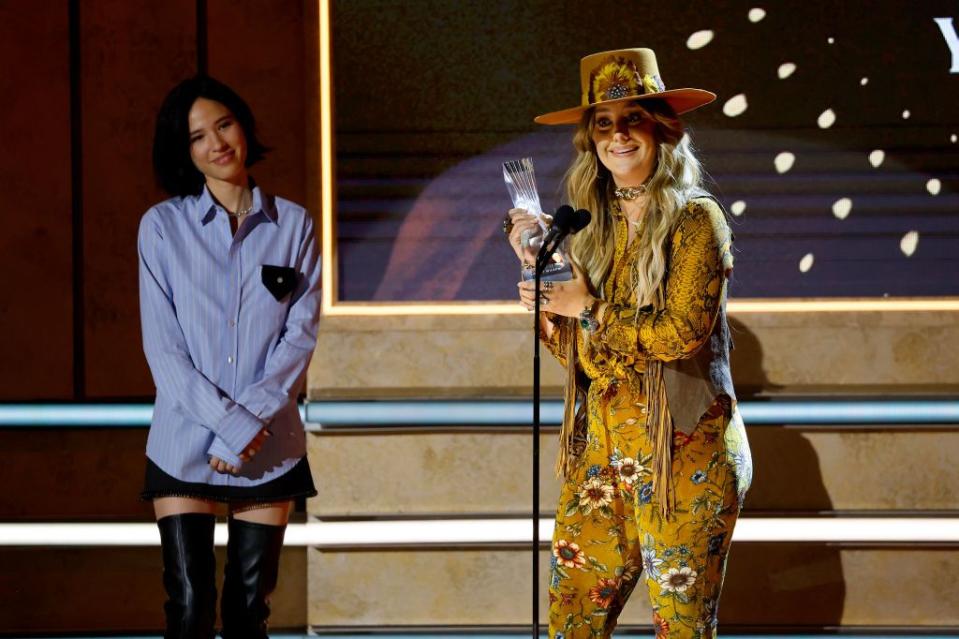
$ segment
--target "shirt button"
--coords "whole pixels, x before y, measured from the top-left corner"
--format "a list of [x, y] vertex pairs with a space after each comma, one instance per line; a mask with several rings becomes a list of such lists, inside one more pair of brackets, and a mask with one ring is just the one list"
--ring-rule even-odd
[[232, 319], [229, 320], [229, 324], [232, 328], [233, 327], [236, 325], [236, 321]]
[[234, 358], [231, 356], [227, 357], [228, 363], [232, 364], [234, 362]]

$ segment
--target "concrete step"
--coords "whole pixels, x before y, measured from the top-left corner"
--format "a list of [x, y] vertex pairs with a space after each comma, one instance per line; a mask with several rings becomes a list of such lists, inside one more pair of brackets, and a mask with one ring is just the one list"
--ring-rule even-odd
[[[529, 512], [531, 495], [531, 438], [528, 429], [430, 429], [389, 432], [373, 428], [348, 432], [322, 432], [308, 436], [309, 454], [320, 498], [309, 501], [309, 514], [323, 518], [335, 517], [492, 514], [515, 515]], [[959, 465], [954, 464], [954, 451], [959, 450], [959, 428], [854, 428], [748, 426], [754, 465], [754, 481], [745, 505], [746, 512], [793, 514], [797, 512], [861, 511], [886, 513], [926, 511], [959, 512]], [[555, 509], [560, 485], [552, 470], [557, 447], [557, 430], [551, 428], [541, 436], [540, 512], [550, 513]]]
[[[745, 544], [733, 545], [720, 613], [720, 624], [761, 628], [820, 628], [842, 626], [935, 628], [959, 626], [959, 585], [951, 577], [959, 568], [959, 550], [952, 548], [879, 548], [806, 544]], [[495, 626], [527, 624], [531, 613], [530, 555], [522, 549], [463, 548], [337, 552], [309, 550], [309, 622], [314, 628], [339, 627], [478, 625]], [[651, 615], [644, 586], [638, 586], [620, 619], [625, 624], [648, 625]], [[550, 553], [540, 553], [541, 583], [545, 585]], [[542, 591], [541, 618], [546, 619], [546, 592]]]

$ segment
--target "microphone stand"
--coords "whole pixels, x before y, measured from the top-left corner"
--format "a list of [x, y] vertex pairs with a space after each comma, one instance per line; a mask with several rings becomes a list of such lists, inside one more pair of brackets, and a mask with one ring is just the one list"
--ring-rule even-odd
[[534, 324], [533, 389], [532, 466], [532, 569], [532, 639], [539, 639], [540, 632], [539, 627], [539, 514], [540, 489], [539, 483], [540, 467], [540, 342], [539, 338], [540, 324], [540, 288], [542, 268], [541, 260], [537, 258], [534, 270], [535, 290], [534, 303]]
[[532, 462], [532, 523], [533, 527], [532, 548], [532, 639], [540, 639], [539, 606], [540, 602], [539, 589], [539, 554], [540, 538], [539, 531], [540, 513], [539, 509], [540, 495], [540, 429], [541, 425], [540, 408], [540, 342], [539, 338], [540, 320], [540, 293], [541, 275], [549, 260], [563, 238], [565, 234], [555, 238], [550, 245], [544, 244], [537, 256], [534, 267], [534, 318], [533, 391]]

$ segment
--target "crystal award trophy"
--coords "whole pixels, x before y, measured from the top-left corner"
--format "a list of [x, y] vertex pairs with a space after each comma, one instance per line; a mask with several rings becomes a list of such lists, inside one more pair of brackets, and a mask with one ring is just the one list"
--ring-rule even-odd
[[[544, 217], [536, 185], [532, 159], [525, 158], [518, 160], [503, 162], [503, 177], [514, 207], [525, 209], [538, 218], [539, 228], [524, 232], [521, 242], [537, 251], [541, 247], [544, 235], [548, 229], [547, 216]], [[572, 272], [567, 260], [558, 250], [541, 274], [541, 281], [564, 281], [572, 278]], [[534, 278], [533, 268], [523, 268], [523, 280], [530, 280]]]

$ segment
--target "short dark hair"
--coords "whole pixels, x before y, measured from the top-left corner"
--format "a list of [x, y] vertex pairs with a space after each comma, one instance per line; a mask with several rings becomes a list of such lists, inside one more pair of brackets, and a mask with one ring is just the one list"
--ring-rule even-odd
[[168, 193], [175, 196], [196, 195], [202, 190], [205, 179], [202, 173], [194, 166], [190, 153], [190, 141], [188, 117], [193, 104], [200, 97], [221, 103], [233, 114], [244, 132], [248, 146], [246, 166], [251, 166], [263, 158], [269, 149], [256, 138], [254, 117], [247, 103], [231, 88], [207, 75], [200, 74], [181, 82], [168, 93], [162, 104], [157, 116], [153, 146], [153, 166], [159, 186]]

